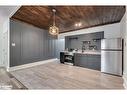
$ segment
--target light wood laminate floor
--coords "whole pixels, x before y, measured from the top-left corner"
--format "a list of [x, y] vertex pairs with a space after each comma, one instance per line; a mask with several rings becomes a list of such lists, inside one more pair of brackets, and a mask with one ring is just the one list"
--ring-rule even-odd
[[8, 72], [7, 72], [5, 68], [0, 67], [0, 90], [4, 90], [17, 89], [28, 89], [14, 77]]
[[88, 69], [80, 67], [72, 66], [63, 64], [55, 63], [49, 63], [41, 65], [32, 67], [19, 70], [18, 70], [11, 72], [10, 73], [14, 76], [25, 86], [29, 89], [124, 89], [123, 86], [123, 82], [122, 77], [115, 76], [107, 74], [102, 73], [99, 71]]

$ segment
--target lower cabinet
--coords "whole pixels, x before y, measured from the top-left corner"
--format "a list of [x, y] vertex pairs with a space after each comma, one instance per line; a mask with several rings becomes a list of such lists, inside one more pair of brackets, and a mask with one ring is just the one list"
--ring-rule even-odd
[[97, 55], [87, 54], [79, 54], [75, 53], [74, 56], [74, 65], [77, 66], [83, 67], [96, 70], [100, 70], [101, 66], [101, 55]]
[[87, 56], [87, 60], [88, 68], [96, 70], [100, 70], [101, 68], [101, 55], [94, 55], [88, 54]]
[[87, 64], [88, 66], [87, 61], [87, 55], [79, 54], [74, 54], [74, 64], [75, 66], [88, 67]]

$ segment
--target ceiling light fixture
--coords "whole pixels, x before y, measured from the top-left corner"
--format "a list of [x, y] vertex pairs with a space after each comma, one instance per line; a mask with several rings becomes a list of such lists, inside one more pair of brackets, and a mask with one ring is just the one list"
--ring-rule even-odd
[[78, 25], [76, 22], [75, 26], [77, 27]]
[[82, 23], [80, 22], [78, 23], [76, 23], [75, 26], [78, 27], [82, 26]]
[[81, 21], [78, 25], [80, 27], [82, 25]]
[[56, 10], [54, 9], [52, 9], [53, 15], [53, 26], [52, 24], [49, 28], [49, 33], [52, 35], [58, 35], [59, 33], [59, 29], [55, 24], [55, 16]]

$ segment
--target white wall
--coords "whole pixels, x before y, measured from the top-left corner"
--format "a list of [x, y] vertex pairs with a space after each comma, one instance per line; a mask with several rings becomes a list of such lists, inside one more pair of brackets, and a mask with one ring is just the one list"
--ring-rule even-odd
[[107, 38], [114, 38], [121, 37], [120, 27], [120, 23], [114, 23], [116, 24], [111, 24], [100, 26], [90, 28], [84, 29], [79, 30], [70, 32], [64, 33], [59, 34], [58, 38], [64, 38], [65, 36], [76, 35], [90, 33], [99, 32], [104, 31], [104, 37]]
[[[5, 41], [3, 42], [3, 40], [5, 38], [4, 35], [6, 31], [9, 29], [7, 26], [9, 25], [6, 25], [7, 23], [6, 21], [3, 21], [3, 23], [0, 24], [0, 29], [2, 29], [0, 30], [0, 66], [2, 66], [2, 67], [5, 66], [4, 62], [3, 62], [3, 59], [5, 56], [4, 55], [5, 53], [4, 52], [8, 52], [7, 49], [3, 48], [4, 45], [8, 44], [7, 41], [6, 42]], [[6, 39], [8, 36], [6, 36]], [[5, 63], [7, 63], [6, 61]], [[7, 54], [7, 53], [6, 54]], [[7, 61], [7, 60], [6, 60]]]
[[3, 24], [0, 24], [0, 66], [4, 65], [2, 63], [2, 34], [3, 28]]
[[124, 40], [124, 64], [125, 62], [124, 67], [124, 72], [126, 72], [127, 74], [127, 59], [126, 61], [127, 55], [127, 45], [126, 47], [127, 41], [127, 34], [126, 25], [127, 27], [126, 18], [126, 14], [125, 14], [122, 19], [120, 23], [121, 28], [120, 26], [121, 35]]
[[8, 67], [9, 63], [9, 33], [10, 35], [9, 31], [10, 33], [9, 28], [9, 18], [7, 18], [5, 22], [4, 20], [3, 26], [2, 37], [2, 62], [3, 66]]
[[19, 6], [0, 6], [0, 66], [6, 66], [4, 67], [8, 68], [9, 62], [9, 33], [10, 35], [9, 30], [9, 18], [21, 7]]
[[[122, 19], [120, 23], [120, 27], [121, 35], [124, 40], [124, 59], [123, 70], [124, 84], [124, 85], [127, 89], [127, 27], [126, 29], [127, 25], [127, 10], [126, 12]], [[126, 9], [127, 9], [127, 8], [126, 7]]]

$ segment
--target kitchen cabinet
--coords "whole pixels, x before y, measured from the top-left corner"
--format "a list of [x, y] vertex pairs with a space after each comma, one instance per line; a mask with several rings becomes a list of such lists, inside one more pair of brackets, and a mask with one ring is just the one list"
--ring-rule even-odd
[[[65, 37], [65, 49], [69, 48], [67, 49], [71, 50], [69, 49], [81, 49], [82, 51], [82, 47], [85, 46], [85, 49], [89, 49], [89, 45], [93, 45], [96, 46], [96, 49], [99, 50], [101, 49], [101, 40], [99, 39], [103, 39], [104, 37], [104, 32], [102, 31], [103, 32], [91, 33], [78, 35], [68, 36]], [[98, 39], [98, 40], [94, 40], [97, 39]]]
[[101, 55], [89, 54], [81, 54], [75, 53], [74, 56], [74, 65], [77, 66], [83, 67], [96, 70], [100, 70], [101, 62]]
[[88, 68], [98, 70], [100, 70], [101, 66], [101, 56], [100, 55], [96, 55], [88, 54], [87, 57], [87, 64]]
[[74, 54], [74, 64], [75, 66], [88, 67], [87, 64], [88, 66], [87, 61], [87, 55], [85, 54]]

